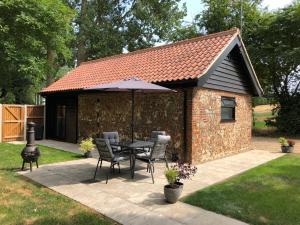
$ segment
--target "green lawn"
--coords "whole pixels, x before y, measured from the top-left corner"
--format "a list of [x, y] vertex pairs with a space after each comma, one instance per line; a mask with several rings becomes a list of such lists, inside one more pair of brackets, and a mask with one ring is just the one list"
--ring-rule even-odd
[[255, 129], [262, 129], [267, 128], [266, 123], [265, 121], [255, 121], [254, 126]]
[[[0, 218], [0, 224], [3, 225], [85, 225], [87, 224], [92, 225], [117, 224], [109, 219], [104, 217], [90, 209], [70, 199], [52, 191], [42, 186], [32, 182], [24, 177], [16, 173], [21, 166], [22, 160], [20, 155], [23, 145], [0, 144]], [[40, 164], [59, 162], [77, 159], [81, 157], [78, 155], [42, 146], [40, 146], [41, 153]]]
[[263, 118], [264, 119], [265, 118], [274, 117], [274, 116], [271, 111], [269, 112], [254, 112], [254, 117], [257, 118]]
[[254, 112], [254, 128], [257, 129], [262, 129], [267, 128], [265, 120], [269, 118], [273, 118], [275, 116], [271, 114], [273, 113], [271, 112]]
[[266, 224], [273, 225], [300, 225], [300, 155], [291, 154], [272, 161], [264, 165], [257, 167], [238, 176], [232, 178], [224, 182], [207, 188], [193, 194], [183, 199], [184, 202], [226, 215], [253, 224], [262, 225]]

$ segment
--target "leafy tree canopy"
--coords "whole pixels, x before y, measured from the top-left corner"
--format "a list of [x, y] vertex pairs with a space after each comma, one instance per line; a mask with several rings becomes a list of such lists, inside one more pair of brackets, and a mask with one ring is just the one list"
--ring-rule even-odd
[[255, 64], [257, 72], [266, 92], [273, 96], [278, 104], [279, 102], [278, 114], [275, 125], [282, 131], [292, 134], [300, 134], [300, 48], [300, 2], [295, 2], [295, 3], [264, 18], [263, 22], [264, 26], [260, 26], [253, 34], [253, 50], [252, 58]]
[[58, 64], [65, 64], [67, 60], [71, 57], [71, 51], [68, 47], [68, 43], [72, 37], [72, 31], [70, 22], [74, 15], [74, 11], [58, 0], [2, 0], [0, 3], [0, 84], [1, 91], [0, 96], [1, 101], [7, 103], [11, 102], [18, 103], [30, 103], [33, 95], [47, 79], [49, 75], [48, 71], [52, 65], [49, 65], [47, 57], [51, 49], [53, 55], [53, 63]]
[[69, 0], [68, 3], [79, 12], [76, 21], [76, 25], [78, 33], [76, 47], [78, 53], [77, 56], [79, 63], [88, 59], [94, 59], [120, 53], [125, 50], [132, 51], [153, 46], [156, 42], [168, 41], [170, 36], [176, 27], [180, 27], [181, 20], [186, 14], [186, 10], [185, 6], [181, 10], [178, 4], [180, 0], [108, 0], [104, 1], [96, 0], [86, 1], [88, 0], [76, 1]]
[[204, 30], [208, 33], [212, 33], [219, 32], [230, 29], [234, 27], [240, 28], [243, 36], [244, 41], [248, 44], [248, 37], [252, 30], [254, 28], [260, 24], [261, 15], [266, 11], [261, 8], [261, 4], [262, 0], [245, 0], [241, 1], [227, 0], [201, 0], [207, 8], [201, 13], [196, 16], [196, 20], [198, 25], [201, 30]]
[[260, 78], [267, 92], [273, 94], [278, 98], [296, 95], [299, 91], [300, 79], [300, 5], [298, 2], [270, 15], [268, 15], [262, 18], [261, 25], [253, 33], [251, 51], [253, 51], [252, 58], [260, 75]]

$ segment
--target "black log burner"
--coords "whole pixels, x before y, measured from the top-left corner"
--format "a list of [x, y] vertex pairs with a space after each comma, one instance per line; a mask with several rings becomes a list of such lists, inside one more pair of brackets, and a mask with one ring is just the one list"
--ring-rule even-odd
[[29, 122], [27, 125], [27, 142], [26, 146], [23, 150], [21, 154], [21, 155], [23, 159], [22, 170], [24, 170], [25, 163], [29, 163], [30, 165], [30, 171], [32, 171], [32, 163], [34, 163], [35, 162], [38, 169], [38, 159], [40, 155], [40, 153], [39, 149], [35, 144], [35, 129], [34, 131], [35, 123], [33, 122]]

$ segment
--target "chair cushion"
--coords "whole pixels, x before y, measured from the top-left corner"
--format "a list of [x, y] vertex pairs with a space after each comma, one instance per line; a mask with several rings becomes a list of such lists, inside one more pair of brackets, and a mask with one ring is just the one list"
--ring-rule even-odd
[[148, 152], [150, 152], [151, 148], [150, 147], [147, 147], [143, 148], [136, 148], [135, 151], [139, 153]]
[[99, 154], [101, 158], [106, 160], [108, 159], [112, 159], [114, 156], [111, 146], [108, 139], [96, 138], [94, 139]]
[[112, 161], [118, 162], [122, 161], [126, 161], [130, 159], [130, 155], [128, 154], [119, 153], [115, 153], [114, 156], [114, 160]]
[[166, 150], [167, 146], [171, 139], [171, 137], [167, 135], [158, 135], [157, 141], [155, 143], [152, 149], [151, 154], [151, 160], [161, 159], [165, 158], [166, 154]]
[[150, 156], [150, 152], [142, 152], [144, 153], [140, 153], [136, 154], [136, 158], [149, 158]]
[[120, 152], [122, 150], [120, 146], [114, 146], [112, 145], [111, 147], [114, 153], [115, 152]]
[[152, 131], [151, 133], [150, 140], [154, 142], [157, 140], [158, 135], [166, 135], [166, 132], [164, 131]]
[[158, 135], [157, 138], [157, 142], [161, 143], [162, 144], [167, 144], [171, 141], [171, 137], [168, 135]]
[[103, 132], [102, 135], [103, 133], [103, 138], [106, 139], [108, 139], [110, 143], [119, 142], [119, 135], [117, 131], [112, 131], [114, 132]]

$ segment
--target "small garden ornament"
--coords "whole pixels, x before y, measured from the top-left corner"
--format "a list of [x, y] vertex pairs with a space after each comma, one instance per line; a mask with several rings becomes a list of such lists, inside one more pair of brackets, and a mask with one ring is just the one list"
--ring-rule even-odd
[[95, 149], [95, 144], [93, 143], [93, 139], [91, 138], [86, 138], [88, 139], [83, 139], [80, 144], [80, 150], [85, 154], [83, 155], [87, 158], [91, 158], [92, 156], [91, 151]]
[[190, 177], [195, 175], [197, 169], [196, 167], [191, 165], [192, 164], [187, 164], [179, 162], [178, 162], [172, 166], [171, 167], [171, 168], [165, 171], [165, 175], [169, 184], [164, 186], [164, 194], [167, 202], [172, 203], [176, 203], [180, 196], [182, 192], [183, 188], [183, 183], [179, 181], [182, 181], [180, 180], [190, 179]]
[[296, 141], [290, 140], [285, 139], [287, 138], [281, 137], [279, 138], [279, 142], [281, 145], [281, 149], [283, 153], [292, 153], [294, 148], [295, 142]]

